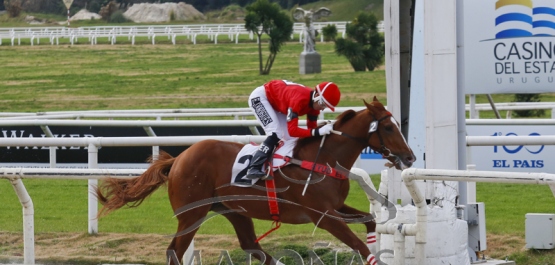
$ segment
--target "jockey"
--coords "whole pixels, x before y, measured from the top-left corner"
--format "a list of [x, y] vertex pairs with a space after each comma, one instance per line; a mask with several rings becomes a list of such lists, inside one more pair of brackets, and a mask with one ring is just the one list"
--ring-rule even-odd
[[[323, 82], [316, 86], [314, 90], [303, 85], [284, 80], [273, 80], [257, 88], [250, 94], [248, 103], [250, 108], [254, 111], [256, 118], [259, 121], [268, 137], [264, 141], [256, 152], [251, 160], [246, 177], [250, 179], [257, 179], [266, 176], [266, 173], [262, 170], [262, 166], [272, 153], [277, 143], [281, 140], [287, 141], [291, 139], [325, 135], [329, 134], [333, 127], [333, 124], [328, 124], [320, 128], [316, 128], [318, 115], [327, 107], [333, 111], [335, 107], [340, 102], [340, 92], [338, 86], [331, 82]], [[307, 115], [307, 129], [298, 127], [298, 118], [303, 115]]]

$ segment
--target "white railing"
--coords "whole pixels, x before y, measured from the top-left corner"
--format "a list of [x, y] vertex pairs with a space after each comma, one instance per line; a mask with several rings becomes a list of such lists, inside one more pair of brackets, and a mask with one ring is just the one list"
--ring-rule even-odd
[[[3, 39], [8, 39], [13, 47], [17, 41], [17, 45], [21, 45], [21, 39], [26, 39], [30, 40], [31, 45], [40, 44], [40, 38], [48, 38], [52, 45], [59, 45], [59, 38], [68, 38], [72, 45], [79, 42], [79, 39], [86, 39], [92, 45], [98, 44], [98, 38], [106, 38], [112, 45], [116, 43], [117, 38], [127, 38], [134, 45], [137, 37], [145, 37], [151, 40], [152, 44], [156, 44], [156, 38], [162, 37], [169, 39], [175, 46], [177, 38], [184, 37], [192, 42], [196, 45], [198, 36], [203, 36], [217, 44], [219, 36], [226, 36], [232, 41], [238, 43], [240, 35], [247, 36], [250, 40], [254, 39], [253, 33], [245, 29], [244, 24], [189, 24], [185, 25], [147, 25], [125, 26], [92, 26], [75, 28], [59, 27], [29, 27], [7, 28], [0, 28], [0, 46]], [[346, 29], [347, 21], [334, 21], [330, 22], [314, 22], [313, 27], [321, 33], [321, 29], [326, 26], [331, 24], [335, 25], [339, 34], [344, 38]], [[303, 40], [304, 29], [305, 23], [294, 23], [293, 29], [292, 40], [295, 36], [299, 36], [299, 41]], [[322, 43], [324, 41], [323, 34], [320, 34]]]
[[[154, 118], [158, 119], [167, 118], [213, 117], [234, 117], [234, 119], [241, 119], [254, 115], [249, 108], [194, 108], [192, 109], [148, 109], [126, 110], [100, 110], [78, 111], [60, 111], [38, 112], [34, 113], [30, 112], [0, 112], [0, 120], [13, 119], [70, 119], [93, 118]], [[551, 110], [551, 118], [555, 119], [555, 102], [538, 102], [534, 103], [518, 102], [510, 102], [508, 103], [496, 103], [495, 105], [497, 110], [515, 111], [516, 110]], [[327, 109], [322, 112], [321, 119], [327, 114], [339, 114], [347, 110], [352, 109], [357, 111], [365, 108], [363, 107], [337, 107], [334, 112]], [[479, 117], [479, 111], [492, 111], [491, 104], [475, 104], [475, 117]], [[471, 111], [470, 105], [466, 104], [466, 111]], [[474, 121], [479, 119], [471, 119], [467, 121]], [[491, 121], [494, 122], [502, 122], [500, 121]], [[487, 119], [488, 121], [493, 119]]]
[[[0, 178], [6, 178], [11, 181], [24, 209], [24, 225], [31, 229], [33, 220], [32, 200], [24, 188], [21, 178], [30, 178], [34, 177], [53, 178], [89, 179], [89, 189], [97, 185], [97, 179], [109, 174], [118, 177], [133, 177], [139, 175], [143, 170], [98, 170], [98, 147], [103, 146], [180, 146], [191, 145], [199, 141], [207, 139], [215, 139], [245, 143], [263, 141], [264, 136], [249, 136], [219, 136], [131, 137], [67, 138], [0, 138], [0, 146], [83, 146], [88, 148], [88, 161], [89, 169], [28, 169], [0, 168]], [[500, 145], [504, 144], [517, 145], [524, 145], [555, 144], [555, 136], [522, 136], [514, 137], [468, 136], [466, 145]], [[519, 176], [508, 181], [519, 181], [513, 183], [526, 183], [545, 184], [549, 185], [555, 195], [555, 179], [549, 174], [541, 174], [541, 178], [534, 177], [530, 180], [524, 180], [523, 176], [535, 176], [536, 173], [508, 173], [492, 172], [493, 175], [504, 174], [515, 174]], [[90, 195], [89, 200], [89, 233], [96, 233], [98, 224], [96, 219], [97, 207], [96, 197]], [[43, 123], [43, 125], [74, 123], [92, 124], [99, 121], [60, 121], [52, 120], [16, 121], [12, 120], [3, 122], [22, 125], [27, 124]], [[34, 251], [27, 249], [28, 244], [34, 244], [34, 236], [25, 233], [24, 240], [26, 247], [24, 258], [26, 264], [34, 264]], [[403, 229], [408, 235], [414, 235], [425, 240], [425, 232], [416, 232], [424, 225], [420, 224], [408, 225]], [[157, 126], [167, 123], [163, 121], [144, 121], [144, 125], [141, 121], [131, 121], [134, 125], [143, 127], [153, 123]], [[221, 121], [185, 121], [185, 123], [206, 125], [215, 122], [221, 126]], [[238, 124], [249, 125], [257, 121], [224, 121], [234, 125]], [[387, 233], [393, 231], [390, 225], [377, 228]], [[495, 182], [487, 180], [496, 177], [483, 177], [479, 180], [467, 180], [472, 181]], [[413, 189], [412, 184], [412, 179], [407, 179], [405, 183], [409, 189]], [[420, 221], [425, 221], [424, 213], [420, 212]], [[470, 177], [475, 178], [480, 176], [473, 171]], [[415, 203], [422, 204], [418, 198], [413, 197]], [[175, 126], [176, 121], [169, 121], [168, 125]], [[412, 190], [411, 195], [416, 196], [419, 191]], [[128, 121], [116, 121], [113, 126], [117, 123], [124, 124]], [[423, 259], [422, 254], [418, 252], [418, 258]], [[109, 121], [100, 121], [105, 126]], [[422, 251], [420, 247], [418, 251]]]
[[[402, 171], [402, 177], [416, 207], [416, 224], [398, 224], [392, 223], [378, 224], [376, 229], [382, 233], [393, 234], [401, 238], [395, 241], [395, 248], [400, 250], [399, 253], [404, 253], [405, 246], [404, 236], [416, 236], [414, 253], [415, 259], [415, 264], [426, 264], [426, 258], [427, 218], [427, 206], [425, 198], [414, 181], [419, 180], [456, 181], [478, 182], [528, 184], [548, 185], [555, 197], [555, 174], [537, 173], [524, 173], [506, 172], [484, 171], [446, 170], [436, 169], [425, 169], [409, 168]], [[404, 264], [404, 255], [402, 255], [396, 260], [395, 265], [400, 265]], [[402, 241], [402, 245], [397, 243]]]
[[193, 136], [171, 137], [110, 137], [88, 138], [34, 138], [30, 139], [12, 138], [0, 138], [0, 147], [23, 145], [46, 146], [82, 146], [88, 148], [88, 169], [34, 168], [0, 168], [0, 178], [9, 179], [13, 186], [23, 208], [24, 238], [24, 264], [35, 264], [34, 249], [34, 210], [32, 201], [21, 180], [23, 178], [45, 178], [68, 179], [88, 179], [89, 192], [88, 201], [88, 233], [98, 233], [98, 221], [96, 217], [98, 210], [98, 201], [92, 192], [98, 184], [98, 179], [107, 177], [128, 178], [139, 176], [145, 170], [137, 169], [98, 169], [98, 148], [102, 146], [162, 146], [166, 145], [177, 146], [191, 145], [199, 141], [207, 139], [214, 139], [244, 143], [254, 142], [259, 143], [263, 141], [265, 136]]
[[[108, 170], [104, 169], [41, 169], [19, 168], [0, 168], [0, 178], [8, 179], [11, 183], [23, 208], [23, 227], [24, 249], [24, 264], [35, 264], [34, 237], [34, 206], [32, 200], [27, 191], [21, 179], [24, 178], [39, 178], [62, 179], [95, 179], [104, 178], [108, 176], [115, 178], [131, 178], [139, 176], [145, 170], [121, 169], [112, 169]], [[96, 215], [97, 209], [93, 209], [96, 205], [93, 206], [95, 196], [89, 185], [89, 222], [98, 222], [95, 220], [91, 220], [91, 214]], [[89, 224], [89, 232], [91, 227]]]
[[[254, 118], [254, 113], [248, 108], [215, 108], [213, 109], [156, 109], [134, 110], [102, 110], [80, 111], [63, 111], [41, 112], [32, 113], [30, 112], [0, 112], [0, 121], [15, 120], [61, 119], [73, 119], [96, 118], [154, 118], [157, 120], [164, 118], [187, 118], [226, 117], [232, 117], [236, 120], [243, 119], [250, 117]], [[334, 112], [328, 109], [322, 111], [319, 118], [323, 120], [326, 114], [338, 114], [351, 109], [356, 111], [364, 109], [364, 107], [337, 107]]]
[[[507, 103], [495, 103], [495, 107], [498, 111], [500, 110], [507, 111], [507, 115], [506, 118], [509, 119], [511, 118], [511, 112], [519, 110], [551, 110], [551, 118], [555, 118], [555, 102], [509, 102]], [[488, 103], [482, 103], [480, 104], [474, 104], [474, 110], [472, 110], [471, 104], [467, 104], [465, 108], [467, 112], [468, 111], [474, 111], [472, 117], [479, 118], [480, 111], [491, 111], [493, 110], [492, 106]]]

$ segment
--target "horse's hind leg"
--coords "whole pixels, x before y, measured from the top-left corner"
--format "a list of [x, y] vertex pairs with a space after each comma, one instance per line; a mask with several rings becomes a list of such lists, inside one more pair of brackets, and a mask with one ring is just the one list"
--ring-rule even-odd
[[[346, 222], [349, 223], [363, 223], [366, 227], [367, 233], [367, 237], [366, 239], [369, 250], [374, 254], [377, 252], [376, 245], [376, 236], [375, 232], [376, 226], [375, 220], [373, 218], [369, 213], [361, 211], [346, 205], [343, 206], [343, 207], [337, 210], [341, 214], [345, 214], [347, 219]], [[352, 220], [351, 222], [348, 220]]]
[[172, 241], [168, 247], [167, 252], [167, 264], [173, 265], [184, 264], [189, 264], [188, 260], [182, 262], [182, 258], [185, 252], [189, 246], [193, 238], [203, 221], [210, 209], [211, 205], [205, 205], [187, 211], [181, 214], [177, 213], [178, 223], [178, 229]]
[[315, 224], [320, 228], [326, 230], [335, 237], [355, 251], [358, 251], [362, 256], [366, 258], [367, 262], [366, 264], [375, 265], [377, 264], [377, 261], [373, 254], [371, 254], [368, 248], [365, 243], [354, 234], [347, 225], [343, 218], [339, 216], [335, 213], [328, 212], [326, 216], [323, 217], [319, 214], [315, 213], [311, 214], [311, 218], [314, 224]]
[[242, 249], [246, 252], [253, 255], [257, 259], [265, 262], [263, 264], [270, 265], [273, 258], [266, 252], [262, 249], [259, 243], [255, 242], [257, 240], [252, 219], [244, 216], [237, 213], [228, 213], [224, 215], [232, 224], [234, 228], [236, 233]]

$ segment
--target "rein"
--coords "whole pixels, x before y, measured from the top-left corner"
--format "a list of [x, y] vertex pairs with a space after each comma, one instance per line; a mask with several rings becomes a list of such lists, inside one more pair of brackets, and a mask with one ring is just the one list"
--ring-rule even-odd
[[[374, 131], [369, 133], [367, 137], [365, 138], [352, 136], [352, 135], [340, 131], [334, 130], [331, 131], [331, 132], [338, 135], [344, 136], [360, 143], [365, 146], [368, 146], [368, 141], [374, 132], [376, 132], [378, 136], [380, 143], [381, 147], [380, 150], [376, 151], [381, 154], [383, 158], [390, 156], [391, 152], [389, 150], [385, 145], [382, 137], [378, 129]], [[379, 119], [374, 118], [374, 122], [378, 124], [382, 122], [384, 120], [388, 118], [392, 117], [392, 115], [388, 113], [389, 114]]]

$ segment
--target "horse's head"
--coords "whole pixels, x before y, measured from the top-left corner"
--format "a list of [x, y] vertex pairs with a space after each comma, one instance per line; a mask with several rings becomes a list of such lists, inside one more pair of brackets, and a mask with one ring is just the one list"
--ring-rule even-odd
[[399, 124], [378, 100], [375, 96], [373, 100], [370, 104], [365, 101], [366, 109], [358, 112], [350, 110], [345, 112], [338, 117], [334, 128], [342, 132], [342, 135], [352, 138], [356, 140], [365, 146], [369, 146], [374, 150], [381, 154], [387, 159], [398, 169], [410, 168], [415, 160], [415, 156], [401, 132]]
[[368, 145], [374, 150], [382, 154], [384, 158], [388, 159], [397, 169], [410, 168], [415, 160], [414, 154], [400, 130], [400, 125], [394, 118], [390, 112], [386, 110], [382, 103], [375, 97], [371, 103], [364, 102], [367, 108], [364, 112], [371, 117], [368, 130]]

